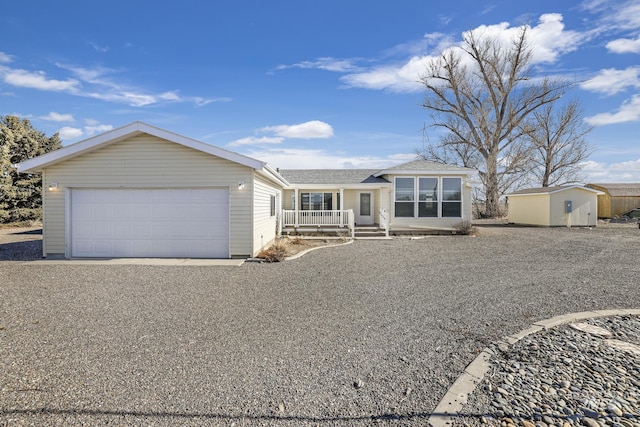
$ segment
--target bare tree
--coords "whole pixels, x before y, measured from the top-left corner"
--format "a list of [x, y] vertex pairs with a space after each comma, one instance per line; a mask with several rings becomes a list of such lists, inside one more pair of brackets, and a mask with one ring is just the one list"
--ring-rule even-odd
[[593, 152], [593, 148], [586, 139], [586, 135], [591, 131], [592, 127], [585, 123], [583, 119], [579, 101], [575, 99], [562, 107], [552, 104], [548, 104], [534, 112], [531, 121], [525, 125], [526, 130], [525, 135], [533, 150], [531, 174], [545, 187], [578, 182], [583, 179], [580, 168], [580, 163], [585, 160]]
[[467, 153], [467, 158], [480, 158], [482, 175], [486, 198], [486, 215], [492, 217], [500, 215], [499, 198], [503, 190], [521, 178], [526, 166], [526, 158], [522, 140], [526, 129], [523, 125], [537, 109], [558, 99], [565, 93], [569, 86], [566, 82], [548, 78], [532, 79], [530, 66], [532, 51], [527, 42], [527, 26], [523, 26], [509, 46], [505, 47], [498, 40], [470, 32], [465, 33], [462, 46], [458, 49], [451, 48], [431, 63], [421, 80], [427, 91], [427, 96], [423, 106], [431, 112], [434, 126], [443, 128], [447, 131], [439, 146], [450, 154], [458, 152]]

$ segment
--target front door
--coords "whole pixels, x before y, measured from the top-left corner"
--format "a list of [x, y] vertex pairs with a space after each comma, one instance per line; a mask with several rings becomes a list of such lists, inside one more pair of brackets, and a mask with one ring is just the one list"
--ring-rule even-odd
[[374, 224], [373, 207], [373, 194], [370, 192], [359, 192], [358, 195], [358, 208], [356, 214], [356, 224], [361, 225], [369, 225]]

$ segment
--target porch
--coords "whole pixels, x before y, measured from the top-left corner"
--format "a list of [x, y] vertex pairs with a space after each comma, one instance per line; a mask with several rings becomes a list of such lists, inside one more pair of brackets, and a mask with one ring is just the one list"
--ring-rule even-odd
[[[280, 227], [281, 233], [294, 232], [298, 233], [341, 232], [343, 229], [351, 238], [355, 238], [357, 229], [355, 221], [355, 215], [352, 209], [344, 210], [282, 210]], [[378, 228], [384, 232], [384, 236], [389, 237], [389, 224], [387, 211], [383, 209], [379, 210], [380, 223]], [[374, 228], [370, 226], [369, 229]]]

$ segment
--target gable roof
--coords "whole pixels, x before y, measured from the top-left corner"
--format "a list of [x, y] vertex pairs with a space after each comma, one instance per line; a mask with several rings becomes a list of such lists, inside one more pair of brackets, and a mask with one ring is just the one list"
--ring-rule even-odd
[[378, 171], [374, 176], [391, 175], [414, 174], [417, 172], [434, 172], [440, 174], [462, 174], [471, 175], [477, 172], [476, 170], [469, 168], [435, 162], [419, 158], [418, 159], [382, 170]]
[[107, 146], [137, 135], [148, 134], [166, 140], [249, 167], [278, 182], [283, 185], [289, 185], [283, 177], [266, 163], [238, 153], [230, 151], [138, 121], [132, 123], [75, 143], [32, 159], [27, 160], [17, 165], [18, 172], [25, 173], [39, 173], [51, 166]]
[[610, 196], [615, 197], [640, 197], [640, 183], [599, 183], [595, 184], [587, 184], [587, 186], [600, 190], [604, 190], [609, 193]]
[[280, 173], [291, 183], [296, 184], [316, 184], [320, 185], [331, 184], [344, 184], [379, 183], [386, 184], [390, 183], [385, 179], [372, 176], [379, 170], [375, 169], [288, 169], [286, 170], [280, 169]]
[[551, 194], [560, 192], [572, 189], [576, 189], [583, 190], [597, 194], [605, 194], [600, 191], [579, 185], [570, 185], [568, 186], [540, 187], [534, 188], [530, 188], [519, 190], [515, 192], [508, 194], [508, 196], [517, 196], [537, 194]]

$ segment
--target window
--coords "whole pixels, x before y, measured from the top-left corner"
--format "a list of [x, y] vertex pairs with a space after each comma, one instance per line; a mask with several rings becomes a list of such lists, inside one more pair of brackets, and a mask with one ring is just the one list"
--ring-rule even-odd
[[271, 195], [270, 198], [270, 216], [272, 217], [276, 215], [276, 197], [275, 195]]
[[418, 217], [438, 217], [438, 178], [424, 178], [419, 178], [418, 209]]
[[415, 217], [415, 201], [414, 178], [397, 177], [395, 180], [395, 217]]
[[462, 184], [460, 178], [442, 178], [442, 217], [461, 217], [462, 213], [461, 209], [462, 205]]
[[332, 198], [333, 194], [331, 193], [301, 193], [301, 210], [332, 210], [333, 208]]
[[395, 217], [423, 218], [454, 217], [462, 217], [462, 179], [458, 177], [395, 177]]

